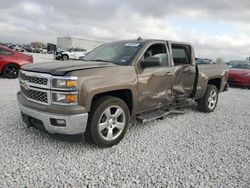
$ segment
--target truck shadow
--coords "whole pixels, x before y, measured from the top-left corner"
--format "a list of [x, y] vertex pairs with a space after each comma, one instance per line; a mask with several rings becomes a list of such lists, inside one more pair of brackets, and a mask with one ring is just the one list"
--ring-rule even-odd
[[85, 140], [85, 136], [84, 134], [80, 135], [81, 134], [77, 135], [71, 135], [55, 134], [49, 134], [47, 133], [51, 138], [59, 141], [73, 143], [88, 143]]

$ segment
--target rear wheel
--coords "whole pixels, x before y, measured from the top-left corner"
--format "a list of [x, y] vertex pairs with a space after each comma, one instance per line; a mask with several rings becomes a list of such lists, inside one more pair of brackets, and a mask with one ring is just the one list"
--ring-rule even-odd
[[206, 92], [203, 98], [198, 101], [198, 107], [200, 111], [206, 112], [208, 113], [214, 111], [217, 105], [218, 99], [218, 90], [216, 86], [212, 85], [208, 85], [207, 88]]
[[119, 143], [122, 139], [127, 131], [130, 119], [130, 115], [129, 110], [125, 102], [119, 98], [114, 97], [110, 96], [104, 96], [94, 102], [90, 114], [87, 131], [87, 139], [92, 141], [100, 147], [110, 147]]
[[3, 71], [3, 76], [6, 78], [13, 79], [18, 77], [19, 69], [19, 67], [17, 65], [13, 64], [9, 64], [7, 65], [6, 65]]

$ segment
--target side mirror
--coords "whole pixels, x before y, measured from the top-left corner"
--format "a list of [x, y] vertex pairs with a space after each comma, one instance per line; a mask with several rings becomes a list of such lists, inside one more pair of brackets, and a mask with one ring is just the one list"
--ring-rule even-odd
[[151, 57], [153, 56], [149, 57], [148, 57], [143, 60], [145, 61], [141, 61], [140, 64], [143, 68], [148, 67], [160, 66], [162, 62], [161, 58], [157, 57]]

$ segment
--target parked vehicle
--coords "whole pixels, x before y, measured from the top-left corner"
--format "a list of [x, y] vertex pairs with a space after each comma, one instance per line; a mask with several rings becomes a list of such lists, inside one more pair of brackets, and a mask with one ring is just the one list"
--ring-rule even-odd
[[231, 61], [229, 65], [229, 74], [228, 81], [229, 85], [234, 86], [239, 86], [246, 87], [250, 88], [250, 61], [244, 60], [246, 61]]
[[8, 48], [9, 48], [16, 51], [21, 52], [25, 52], [25, 48], [24, 50], [23, 46], [16, 44], [11, 44], [13, 45], [9, 45]]
[[56, 52], [56, 48], [57, 50], [56, 45], [57, 44], [47, 43], [47, 52], [50, 52], [48, 53], [53, 52], [53, 53]]
[[66, 50], [58, 48], [53, 54], [54, 55], [54, 59], [57, 60], [62, 60], [62, 52]]
[[23, 45], [24, 50], [27, 52], [34, 52], [34, 48], [30, 47], [32, 46], [28, 44], [24, 44], [26, 45]]
[[215, 63], [212, 59], [202, 58], [195, 58], [196, 64], [214, 64]]
[[17, 78], [20, 67], [26, 64], [34, 63], [33, 62], [33, 57], [30, 55], [26, 55], [21, 53], [14, 50], [12, 50], [4, 46], [0, 46], [0, 74], [2, 75], [6, 78]]
[[198, 104], [198, 109], [204, 112], [211, 112], [215, 110], [218, 100], [218, 93], [227, 90], [227, 80], [228, 68], [221, 60], [217, 60], [215, 64], [200, 65], [196, 65], [192, 46], [190, 44], [161, 40], [131, 40], [104, 44], [90, 52], [84, 59], [84, 61], [71, 61], [65, 62], [29, 65], [22, 67], [20, 74], [20, 85], [21, 91], [16, 94], [23, 119], [28, 125], [43, 129], [50, 133], [71, 134], [80, 134], [85, 132], [87, 140], [91, 140], [100, 147], [110, 147], [120, 142], [128, 129], [131, 117], [142, 123], [161, 118], [170, 113], [178, 113], [181, 102], [191, 98], [195, 100]]
[[71, 48], [65, 51], [60, 51], [54, 54], [54, 58], [57, 60], [65, 60], [74, 59], [78, 59], [78, 60], [83, 58], [87, 52], [85, 49], [75, 48]]

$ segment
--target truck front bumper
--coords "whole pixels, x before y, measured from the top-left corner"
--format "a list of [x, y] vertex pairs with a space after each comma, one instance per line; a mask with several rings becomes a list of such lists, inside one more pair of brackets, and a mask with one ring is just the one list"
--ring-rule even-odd
[[50, 133], [53, 134], [57, 133], [60, 134], [72, 135], [84, 133], [86, 129], [87, 125], [88, 117], [88, 113], [78, 114], [71, 115], [46, 113], [46, 112], [35, 110], [26, 106], [19, 102], [19, 107], [24, 121], [28, 126], [32, 126], [41, 129], [45, 130]]

